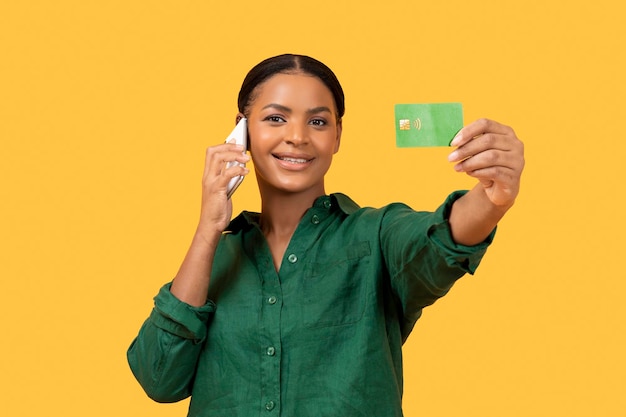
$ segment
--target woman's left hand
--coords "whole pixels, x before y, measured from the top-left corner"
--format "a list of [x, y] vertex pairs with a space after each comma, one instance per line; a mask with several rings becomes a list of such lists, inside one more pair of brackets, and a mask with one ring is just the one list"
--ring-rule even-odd
[[512, 206], [519, 192], [521, 174], [525, 165], [524, 156], [524, 145], [517, 137], [512, 128], [488, 119], [481, 119], [463, 127], [450, 144], [458, 148], [447, 157], [450, 162], [456, 162], [454, 169], [459, 172], [464, 172], [480, 181], [486, 195], [493, 205], [504, 208]]

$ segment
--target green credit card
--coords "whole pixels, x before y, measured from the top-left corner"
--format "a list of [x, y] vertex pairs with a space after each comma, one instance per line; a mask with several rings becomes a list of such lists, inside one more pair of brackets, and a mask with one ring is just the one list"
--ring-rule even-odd
[[461, 103], [433, 103], [429, 104], [395, 104], [396, 140], [396, 147], [421, 147], [448, 146], [454, 137], [463, 126], [463, 112]]

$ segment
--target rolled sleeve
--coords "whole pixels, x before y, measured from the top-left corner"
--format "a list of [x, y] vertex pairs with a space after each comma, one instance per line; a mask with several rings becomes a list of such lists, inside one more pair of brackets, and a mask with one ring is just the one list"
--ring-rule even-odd
[[155, 305], [150, 315], [141, 328], [138, 335], [128, 349], [127, 357], [131, 370], [149, 397], [159, 402], [174, 402], [184, 399], [191, 394], [197, 362], [207, 335], [207, 327], [211, 315], [215, 310], [215, 304], [210, 301], [200, 307], [194, 307], [179, 300], [170, 292], [171, 283], [163, 286], [155, 298]]
[[453, 239], [449, 222], [449, 218], [452, 206], [456, 200], [464, 195], [468, 191], [458, 191], [451, 194], [435, 213], [435, 218], [439, 220], [431, 226], [428, 231], [428, 236], [433, 243], [435, 249], [446, 262], [447, 266], [460, 268], [469, 274], [474, 274], [482, 258], [486, 252], [488, 247], [492, 243], [496, 233], [496, 227], [484, 241], [477, 245], [467, 246], [455, 243]]
[[470, 246], [458, 245], [452, 238], [449, 217], [454, 202], [468, 191], [458, 191], [449, 195], [443, 204], [434, 212], [416, 212], [403, 205], [391, 206], [383, 223], [382, 244], [386, 264], [390, 275], [392, 290], [398, 299], [403, 317], [402, 333], [405, 340], [421, 315], [423, 308], [432, 304], [438, 299], [446, 295], [456, 281], [467, 273], [473, 274], [494, 237], [495, 229], [481, 244]]
[[170, 292], [171, 282], [161, 288], [158, 294], [155, 298], [155, 306], [150, 316], [149, 320], [157, 327], [165, 331], [186, 339], [190, 339], [197, 343], [201, 343], [206, 339], [207, 331], [207, 323], [211, 315], [215, 310], [216, 306], [212, 301], [208, 300], [206, 304], [200, 307], [195, 307], [181, 301]]

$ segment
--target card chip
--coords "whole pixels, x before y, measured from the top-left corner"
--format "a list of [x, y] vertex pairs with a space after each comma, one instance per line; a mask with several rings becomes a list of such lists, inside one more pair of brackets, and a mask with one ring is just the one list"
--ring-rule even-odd
[[399, 120], [399, 129], [402, 130], [410, 130], [411, 126], [410, 120], [408, 119], [403, 119]]

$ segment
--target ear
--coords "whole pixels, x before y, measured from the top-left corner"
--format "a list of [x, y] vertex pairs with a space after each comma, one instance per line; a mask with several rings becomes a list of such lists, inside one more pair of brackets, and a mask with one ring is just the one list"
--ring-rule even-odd
[[238, 124], [241, 119], [246, 117], [245, 116], [243, 113], [239, 112], [236, 117], [235, 124]]
[[340, 145], [341, 138], [342, 132], [342, 119], [339, 119], [337, 123], [337, 134], [335, 148], [334, 153], [337, 153], [339, 149]]

